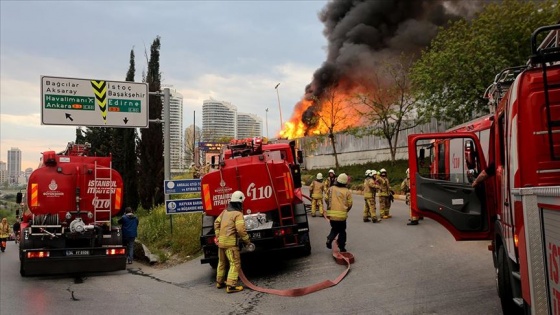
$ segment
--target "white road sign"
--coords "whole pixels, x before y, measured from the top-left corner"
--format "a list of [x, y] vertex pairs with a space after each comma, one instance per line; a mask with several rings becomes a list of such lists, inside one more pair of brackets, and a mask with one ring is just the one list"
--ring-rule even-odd
[[142, 83], [69, 78], [41, 76], [41, 105], [42, 125], [64, 125], [110, 127], [148, 127], [148, 118], [149, 112], [148, 108], [149, 96], [148, 83]]

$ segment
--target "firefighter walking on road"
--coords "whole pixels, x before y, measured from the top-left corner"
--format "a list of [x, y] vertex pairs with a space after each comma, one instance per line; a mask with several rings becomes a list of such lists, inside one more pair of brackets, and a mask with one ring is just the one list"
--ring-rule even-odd
[[406, 199], [408, 202], [410, 219], [407, 225], [418, 225], [419, 223], [418, 217], [415, 216], [412, 210], [410, 202], [410, 183], [409, 168], [407, 168], [406, 173], [406, 177], [401, 184], [401, 189], [406, 195]]
[[390, 210], [391, 202], [390, 200], [391, 196], [391, 192], [389, 180], [387, 177], [387, 171], [383, 168], [379, 171], [379, 175], [377, 179], [377, 183], [379, 188], [378, 192], [380, 208], [380, 215], [383, 219], [387, 219], [392, 217], [390, 214]]
[[371, 220], [374, 223], [380, 222], [376, 215], [376, 211], [375, 196], [377, 188], [377, 185], [374, 179], [374, 170], [366, 170], [365, 177], [366, 175], [363, 186], [364, 203], [363, 222], [369, 222], [369, 217]]
[[[241, 268], [240, 255], [238, 244], [238, 238], [242, 241], [249, 247], [253, 246], [250, 241], [248, 233], [246, 231], [243, 213], [243, 202], [245, 198], [244, 194], [240, 191], [235, 191], [232, 195], [228, 207], [218, 217], [214, 223], [214, 228], [217, 239], [219, 262], [217, 268], [217, 274], [216, 278], [217, 282], [216, 287], [220, 289], [226, 287], [226, 292], [229, 293], [239, 292], [243, 290], [243, 286], [237, 285], [239, 273]], [[229, 264], [229, 268], [226, 281], [226, 265]]]
[[327, 212], [331, 227], [331, 230], [327, 238], [326, 246], [331, 250], [333, 241], [336, 237], [340, 252], [346, 252], [346, 240], [347, 236], [346, 231], [348, 213], [352, 207], [352, 195], [350, 191], [346, 186], [348, 182], [348, 176], [343, 173], [338, 176], [334, 186], [330, 187], [328, 193], [328, 199], [330, 207]]
[[4, 252], [6, 248], [8, 239], [10, 234], [10, 226], [7, 221], [7, 218], [3, 218], [1, 222], [0, 223], [0, 248], [1, 252]]
[[320, 216], [324, 216], [323, 201], [323, 192], [324, 186], [323, 181], [323, 176], [320, 172], [316, 176], [316, 180], [313, 181], [309, 187], [310, 196], [312, 199], [311, 203], [311, 207], [312, 217], [316, 216], [317, 207], [319, 210]]
[[324, 196], [327, 209], [329, 208], [329, 205], [327, 195], [329, 188], [335, 185], [336, 181], [336, 177], [335, 172], [332, 168], [331, 170], [330, 168], [328, 176], [325, 180], [324, 183]]

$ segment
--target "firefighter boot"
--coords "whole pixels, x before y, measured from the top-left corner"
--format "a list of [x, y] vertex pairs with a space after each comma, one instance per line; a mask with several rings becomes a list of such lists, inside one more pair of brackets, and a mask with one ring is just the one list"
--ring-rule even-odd
[[411, 221], [406, 224], [408, 225], [417, 225], [419, 224], [418, 220], [411, 220]]
[[219, 282], [216, 283], [216, 288], [221, 289], [226, 287], [226, 284], [222, 282], [221, 283]]
[[327, 239], [326, 246], [328, 249], [332, 249], [332, 244], [333, 240], [328, 238]]
[[373, 217], [372, 219], [372, 223], [376, 223], [381, 222], [381, 219], [376, 218], [378, 217]]
[[243, 291], [243, 286], [239, 285], [235, 285], [237, 286], [227, 286], [226, 291], [228, 293], [233, 293]]
[[368, 217], [364, 217], [366, 218], [363, 218], [363, 222], [369, 222], [370, 221]]

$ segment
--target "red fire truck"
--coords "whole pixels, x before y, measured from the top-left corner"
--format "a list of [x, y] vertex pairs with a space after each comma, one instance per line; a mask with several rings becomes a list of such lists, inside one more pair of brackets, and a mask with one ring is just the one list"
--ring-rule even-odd
[[[560, 24], [540, 28], [532, 35], [532, 56], [526, 66], [507, 69], [500, 73], [487, 93], [494, 110], [492, 114], [445, 133], [410, 135], [408, 140], [411, 177], [411, 205], [414, 212], [435, 220], [445, 226], [457, 240], [491, 240], [489, 247], [493, 254], [498, 290], [504, 314], [560, 314], [560, 47], [559, 42]], [[490, 164], [496, 174], [474, 188], [471, 183]], [[537, 45], [537, 39], [545, 38], [541, 45]]]
[[[20, 250], [20, 272], [22, 276], [58, 274], [79, 274], [89, 272], [113, 271], [126, 269], [126, 258], [120, 227], [111, 225], [111, 218], [119, 212], [121, 207], [123, 183], [120, 174], [111, 167], [111, 157], [88, 156], [89, 144], [79, 144], [69, 143], [66, 150], [60, 153], [51, 150], [43, 153], [41, 164], [29, 177], [27, 189], [27, 205], [30, 210], [22, 215]], [[22, 194], [18, 194], [18, 203], [22, 202]]]
[[202, 197], [204, 212], [202, 234], [200, 238], [204, 256], [200, 263], [208, 263], [215, 268], [218, 262], [218, 249], [215, 243], [214, 221], [227, 206], [233, 192], [239, 190], [245, 194], [246, 198], [243, 205], [245, 222], [251, 241], [256, 247], [254, 253], [293, 252], [308, 255], [311, 251], [308, 220], [302, 197], [300, 164], [302, 160], [301, 151], [295, 149], [295, 141], [280, 140], [275, 143], [268, 143], [259, 137], [239, 140], [233, 140], [222, 152], [217, 162], [214, 158], [211, 165], [218, 169], [212, 170], [201, 179]]

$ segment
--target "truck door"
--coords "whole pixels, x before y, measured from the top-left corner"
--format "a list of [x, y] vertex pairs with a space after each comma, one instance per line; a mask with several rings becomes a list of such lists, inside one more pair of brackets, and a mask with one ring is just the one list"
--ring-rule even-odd
[[[417, 134], [408, 136], [409, 162], [411, 178], [411, 207], [418, 215], [431, 218], [443, 225], [452, 233], [456, 240], [473, 240], [492, 239], [492, 232], [493, 226], [489, 220], [493, 217], [494, 209], [487, 209], [484, 184], [472, 188], [472, 183], [478, 174], [486, 168], [486, 163], [479, 139], [473, 132], [455, 132], [451, 133]], [[442, 171], [450, 173], [441, 175]]]

